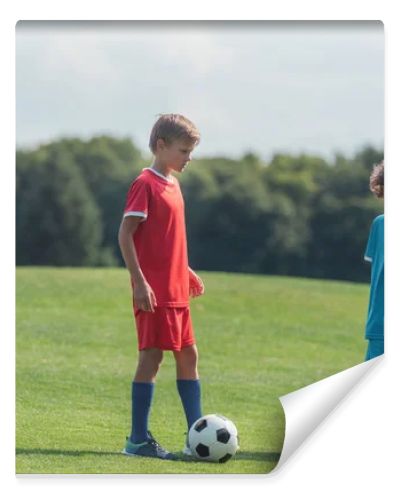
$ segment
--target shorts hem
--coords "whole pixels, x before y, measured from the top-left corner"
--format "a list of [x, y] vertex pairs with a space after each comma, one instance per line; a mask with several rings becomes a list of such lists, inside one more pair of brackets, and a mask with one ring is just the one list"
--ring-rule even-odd
[[196, 342], [194, 341], [190, 343], [181, 344], [180, 348], [177, 346], [163, 346], [155, 345], [140, 347], [138, 347], [138, 351], [140, 351], [148, 349], [158, 349], [164, 351], [168, 351], [179, 352], [184, 348], [189, 347], [196, 344]]
[[157, 306], [155, 307], [166, 308], [185, 308], [190, 306], [189, 302], [160, 302], [162, 303], [157, 303]]

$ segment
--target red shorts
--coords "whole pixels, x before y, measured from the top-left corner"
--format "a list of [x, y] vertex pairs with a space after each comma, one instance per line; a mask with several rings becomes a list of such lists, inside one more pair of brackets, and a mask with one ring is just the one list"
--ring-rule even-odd
[[141, 350], [152, 348], [157, 348], [163, 350], [179, 351], [183, 348], [195, 344], [195, 340], [190, 313], [189, 306], [185, 307], [156, 307], [154, 313], [142, 311], [134, 308], [134, 312], [138, 338], [138, 349]]

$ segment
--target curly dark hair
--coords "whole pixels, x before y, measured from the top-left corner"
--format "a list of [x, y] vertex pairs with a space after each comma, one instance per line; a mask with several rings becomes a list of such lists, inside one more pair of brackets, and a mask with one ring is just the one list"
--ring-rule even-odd
[[373, 169], [370, 176], [370, 190], [374, 193], [377, 198], [383, 198], [384, 194], [384, 162], [383, 160], [378, 164], [374, 165]]

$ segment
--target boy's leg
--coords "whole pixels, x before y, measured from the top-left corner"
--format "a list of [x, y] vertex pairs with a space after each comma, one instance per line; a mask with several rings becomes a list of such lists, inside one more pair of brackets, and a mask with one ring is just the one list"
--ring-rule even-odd
[[176, 363], [177, 383], [178, 390], [186, 416], [188, 427], [189, 430], [191, 426], [202, 415], [201, 406], [201, 390], [199, 376], [197, 368], [198, 354], [196, 345], [190, 345], [192, 346], [185, 347], [180, 351], [174, 351], [174, 355]]
[[135, 382], [154, 383], [157, 374], [163, 358], [163, 351], [159, 349], [155, 348], [150, 348], [139, 351], [139, 356], [138, 363], [134, 379]]
[[139, 360], [135, 376], [132, 385], [132, 426], [130, 440], [134, 443], [142, 443], [148, 439], [148, 422], [153, 395], [155, 379], [163, 357], [163, 351], [153, 348], [139, 351]]

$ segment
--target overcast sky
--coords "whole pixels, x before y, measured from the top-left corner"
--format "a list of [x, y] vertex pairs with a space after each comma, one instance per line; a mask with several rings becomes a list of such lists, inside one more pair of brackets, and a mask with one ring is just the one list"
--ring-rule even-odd
[[336, 152], [351, 155], [366, 144], [382, 148], [384, 135], [384, 36], [382, 24], [378, 22], [338, 23], [271, 23], [202, 23], [134, 22], [115, 23], [21, 22], [16, 26], [17, 146], [30, 146], [63, 136], [79, 136], [85, 138], [104, 133], [131, 137], [140, 148], [147, 152], [148, 135], [158, 113], [181, 112], [197, 124], [203, 137], [197, 155], [223, 155], [237, 157], [250, 150], [267, 160], [276, 152], [317, 154], [329, 158]]

